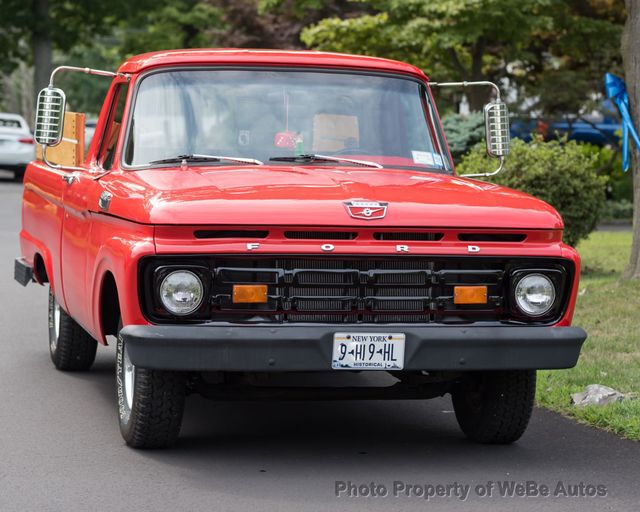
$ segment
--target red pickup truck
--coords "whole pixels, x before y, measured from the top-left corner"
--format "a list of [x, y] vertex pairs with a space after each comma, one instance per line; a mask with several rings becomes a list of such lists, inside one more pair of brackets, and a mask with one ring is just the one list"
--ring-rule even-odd
[[[49, 348], [54, 365], [61, 371], [88, 370], [110, 334], [117, 340], [116, 379], [120, 428], [127, 445], [140, 448], [168, 446], [178, 438], [186, 394], [197, 393], [220, 399], [258, 398], [430, 398], [450, 393], [458, 422], [468, 438], [488, 444], [517, 441], [527, 427], [533, 404], [537, 370], [574, 367], [587, 334], [571, 324], [578, 289], [579, 255], [562, 242], [563, 220], [553, 208], [529, 195], [456, 174], [430, 89], [439, 85], [411, 65], [385, 59], [315, 52], [227, 50], [159, 51], [131, 58], [115, 72], [65, 67], [56, 69], [38, 101], [35, 138], [42, 151], [26, 170], [22, 208], [21, 255], [15, 262], [15, 278], [24, 285], [32, 281], [49, 287]], [[56, 73], [76, 70], [112, 79], [87, 155], [83, 155], [82, 115], [65, 112], [65, 94], [53, 85]], [[498, 94], [486, 107], [488, 152], [502, 160], [508, 152], [508, 113]], [[379, 372], [380, 385], [371, 382], [369, 370]]]

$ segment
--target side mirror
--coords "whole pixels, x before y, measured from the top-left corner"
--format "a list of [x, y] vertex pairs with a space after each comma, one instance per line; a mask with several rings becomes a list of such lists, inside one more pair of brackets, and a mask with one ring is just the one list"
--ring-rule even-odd
[[485, 130], [486, 134], [487, 154], [492, 157], [498, 158], [502, 158], [509, 154], [510, 144], [509, 112], [506, 104], [500, 100], [486, 104], [484, 108]]
[[500, 164], [494, 172], [474, 173], [469, 173], [460, 176], [465, 177], [474, 178], [489, 177], [497, 174], [503, 169], [505, 156], [509, 153], [510, 140], [509, 119], [508, 107], [502, 101], [499, 87], [496, 84], [489, 81], [477, 81], [469, 82], [466, 81], [462, 82], [429, 82], [430, 87], [455, 87], [482, 86], [489, 86], [494, 89], [496, 100], [486, 105], [484, 109], [485, 129], [487, 145], [487, 154], [492, 157], [499, 158]]
[[38, 96], [37, 102], [34, 138], [37, 143], [44, 146], [56, 146], [61, 142], [63, 134], [66, 99], [64, 92], [60, 89], [56, 88], [50, 86], [41, 90]]

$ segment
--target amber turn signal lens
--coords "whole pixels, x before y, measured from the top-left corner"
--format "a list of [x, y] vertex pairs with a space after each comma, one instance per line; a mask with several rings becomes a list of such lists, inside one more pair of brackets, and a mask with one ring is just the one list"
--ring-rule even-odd
[[454, 304], [487, 304], [487, 286], [454, 286]]
[[267, 295], [267, 285], [233, 285], [233, 303], [266, 303], [268, 298]]

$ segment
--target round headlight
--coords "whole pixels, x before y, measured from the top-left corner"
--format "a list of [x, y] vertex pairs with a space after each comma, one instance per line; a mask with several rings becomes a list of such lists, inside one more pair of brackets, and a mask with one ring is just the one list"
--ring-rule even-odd
[[515, 297], [518, 308], [524, 313], [530, 316], [541, 316], [548, 312], [552, 307], [555, 301], [556, 294], [555, 287], [552, 281], [545, 275], [536, 273], [527, 275], [518, 281], [515, 290]]
[[163, 279], [160, 286], [159, 294], [163, 305], [170, 313], [180, 316], [189, 315], [198, 309], [202, 302], [203, 298], [203, 284], [199, 277], [191, 271], [183, 270], [178, 270], [170, 273]]

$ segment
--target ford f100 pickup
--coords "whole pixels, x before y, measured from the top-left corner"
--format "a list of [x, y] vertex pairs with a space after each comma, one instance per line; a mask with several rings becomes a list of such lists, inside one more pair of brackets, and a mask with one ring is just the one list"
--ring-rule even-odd
[[[574, 367], [587, 334], [571, 324], [577, 295], [580, 264], [577, 252], [563, 243], [563, 220], [551, 206], [529, 195], [477, 179], [499, 172], [509, 149], [508, 111], [497, 87], [489, 82], [436, 83], [414, 66], [385, 59], [317, 52], [230, 50], [163, 51], [132, 57], [114, 72], [64, 66], [53, 71], [50, 85], [39, 93], [35, 129], [38, 155], [26, 170], [22, 207], [21, 254], [14, 264], [18, 282], [46, 285], [49, 291], [49, 350], [55, 367], [64, 371], [89, 370], [100, 346], [113, 336], [117, 345], [116, 382], [120, 429], [127, 444], [139, 448], [168, 446], [178, 438], [186, 395], [194, 392], [218, 399], [429, 398], [450, 394], [460, 427], [467, 437], [482, 443], [511, 443], [524, 434], [533, 406], [537, 370]], [[488, 155], [496, 157], [497, 170], [485, 169], [471, 176], [456, 175], [432, 94], [434, 87], [486, 87], [492, 98], [484, 109]], [[82, 71], [111, 81], [91, 142], [85, 155], [84, 114], [67, 111], [65, 93], [54, 85], [57, 74]]]

